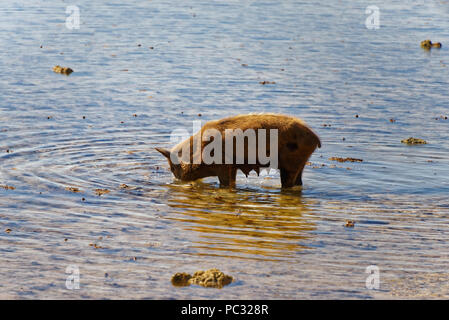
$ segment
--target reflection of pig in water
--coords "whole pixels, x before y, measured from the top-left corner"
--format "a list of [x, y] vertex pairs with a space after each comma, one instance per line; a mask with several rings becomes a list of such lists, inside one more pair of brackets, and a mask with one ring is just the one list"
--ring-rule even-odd
[[[169, 150], [161, 148], [155, 148], [167, 158], [172, 172], [176, 178], [185, 181], [192, 181], [211, 176], [218, 176], [221, 186], [235, 186], [237, 168], [247, 175], [254, 169], [259, 175], [260, 168], [270, 168], [280, 169], [282, 187], [291, 187], [297, 185], [302, 185], [302, 171], [308, 159], [317, 147], [321, 147], [319, 137], [300, 119], [289, 116], [273, 114], [251, 114], [247, 115], [240, 115], [206, 123], [199, 132]], [[201, 149], [197, 147], [201, 144]]]

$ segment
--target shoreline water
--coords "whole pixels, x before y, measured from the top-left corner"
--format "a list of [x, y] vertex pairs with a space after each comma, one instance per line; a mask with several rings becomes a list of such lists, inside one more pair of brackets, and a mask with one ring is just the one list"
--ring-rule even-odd
[[[66, 4], [54, 5], [24, 1], [22, 5], [9, 2], [1, 12], [0, 59], [0, 194], [0, 296], [9, 299], [87, 298], [210, 299], [309, 299], [447, 298], [447, 283], [449, 191], [448, 93], [447, 42], [449, 38], [448, 24], [442, 5], [423, 2], [416, 4], [378, 3], [381, 14], [379, 30], [365, 28], [365, 3], [336, 3], [247, 2], [243, 11], [241, 3], [194, 3], [174, 6], [163, 2], [80, 2], [81, 29], [69, 31], [64, 25]], [[280, 190], [279, 173], [273, 172], [263, 177], [238, 175], [236, 190], [220, 189], [216, 177], [195, 183], [181, 183], [173, 179], [165, 160], [153, 148], [157, 146], [169, 147], [173, 128], [190, 130], [193, 120], [207, 121], [250, 112], [270, 112], [295, 115], [305, 120], [322, 139], [322, 148], [315, 151], [304, 171], [304, 186], [287, 191]], [[193, 272], [218, 267], [237, 281], [217, 291], [198, 287], [174, 288], [169, 279], [177, 272]], [[68, 265], [80, 267], [80, 290], [68, 290], [65, 285]], [[380, 290], [366, 289], [367, 267], [375, 264], [380, 269]], [[441, 49], [428, 52], [420, 48], [420, 42], [427, 38], [444, 43]], [[55, 65], [73, 68], [74, 72], [67, 76], [52, 72]], [[400, 142], [410, 136], [426, 140], [427, 144], [407, 145]], [[331, 158], [355, 158], [363, 162], [337, 162]], [[347, 220], [356, 221], [353, 228], [344, 227]]]

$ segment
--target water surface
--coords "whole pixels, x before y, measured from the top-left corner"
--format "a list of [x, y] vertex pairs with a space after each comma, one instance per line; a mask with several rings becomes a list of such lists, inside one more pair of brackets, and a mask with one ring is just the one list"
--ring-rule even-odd
[[[449, 8], [446, 2], [404, 1], [379, 1], [380, 29], [371, 31], [365, 27], [367, 3], [358, 1], [228, 1], [171, 3], [166, 1], [77, 1], [81, 16], [80, 30], [66, 29], [66, 1], [9, 1], [0, 8], [0, 185], [15, 189], [0, 188], [0, 298], [188, 298], [213, 299], [448, 298], [448, 248], [449, 182], [448, 101], [449, 73], [448, 68]], [[206, 121], [248, 112], [274, 112], [300, 116], [320, 135], [323, 146], [312, 155], [303, 177], [304, 188], [281, 191], [278, 172], [263, 177], [238, 175], [236, 190], [220, 189], [216, 177], [196, 183], [175, 182], [164, 159], [153, 148], [157, 146], [169, 147], [172, 129], [192, 129], [192, 120]], [[235, 277], [236, 282], [218, 291], [199, 287], [173, 288], [169, 281], [174, 272], [188, 272], [215, 267]], [[66, 266], [78, 265], [81, 277], [80, 290], [66, 290]], [[381, 279], [380, 290], [366, 289], [366, 266], [378, 265]], [[443, 42], [441, 50], [423, 51], [419, 46], [421, 39]], [[407, 146], [399, 142], [411, 136], [426, 139], [427, 145]], [[70, 66], [75, 72], [68, 77], [52, 72], [53, 65]], [[362, 163], [337, 163], [329, 157], [360, 157]], [[344, 228], [346, 220], [356, 220], [355, 228]], [[98, 196], [95, 189], [107, 189], [111, 192]], [[260, 81], [275, 81], [273, 85], [260, 85]]]

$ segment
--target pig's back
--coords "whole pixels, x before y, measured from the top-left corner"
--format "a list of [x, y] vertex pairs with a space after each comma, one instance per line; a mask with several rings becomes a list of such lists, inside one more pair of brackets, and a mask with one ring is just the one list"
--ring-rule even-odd
[[263, 128], [267, 129], [271, 128], [275, 128], [279, 130], [287, 127], [293, 123], [297, 122], [301, 123], [302, 121], [299, 119], [289, 116], [273, 114], [246, 114], [230, 117], [225, 118], [218, 120], [212, 121], [205, 124], [203, 128], [206, 129], [212, 128], [217, 129], [220, 131], [223, 131], [227, 129], [242, 129], [243, 131], [247, 129], [258, 129]]
[[247, 114], [245, 115], [240, 115], [209, 122], [203, 126], [202, 130], [215, 129], [221, 132], [223, 136], [226, 129], [240, 129], [244, 131], [248, 129], [277, 129], [279, 137], [282, 141], [287, 138], [291, 139], [295, 137], [303, 137], [309, 143], [321, 147], [320, 141], [317, 135], [307, 126], [305, 122], [298, 118], [290, 116], [277, 114]]

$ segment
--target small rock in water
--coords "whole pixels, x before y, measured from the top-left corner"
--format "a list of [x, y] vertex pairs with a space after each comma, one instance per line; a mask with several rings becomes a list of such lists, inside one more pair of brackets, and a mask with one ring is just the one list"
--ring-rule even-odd
[[186, 273], [177, 273], [172, 277], [171, 282], [174, 286], [182, 287], [183, 286], [188, 286], [190, 285], [189, 280], [191, 279], [191, 275]]
[[427, 142], [425, 140], [411, 137], [410, 138], [401, 140], [401, 143], [408, 144], [427, 144]]

